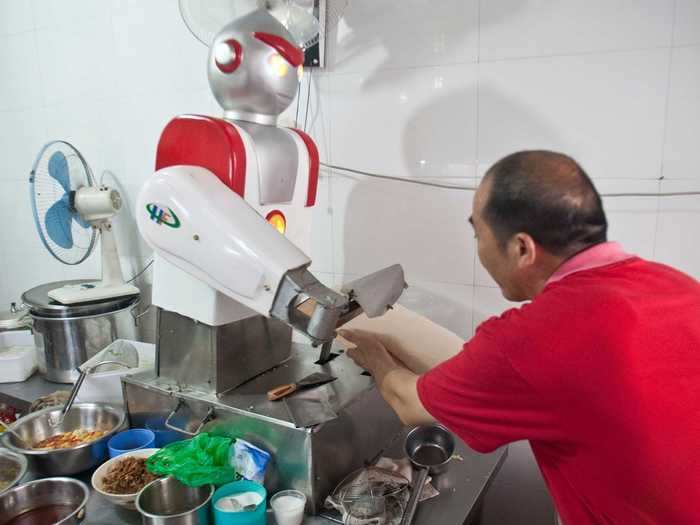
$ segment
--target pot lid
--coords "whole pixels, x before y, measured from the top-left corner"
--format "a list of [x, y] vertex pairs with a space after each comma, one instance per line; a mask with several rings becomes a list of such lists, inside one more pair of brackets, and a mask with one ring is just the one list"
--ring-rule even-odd
[[83, 283], [94, 282], [94, 280], [73, 280], [59, 281], [40, 285], [25, 292], [22, 296], [22, 301], [29, 306], [32, 315], [44, 317], [66, 318], [71, 317], [83, 317], [106, 314], [124, 309], [138, 302], [140, 295], [133, 295], [106, 299], [98, 301], [66, 305], [57, 302], [48, 296], [49, 291], [68, 285], [74, 285]]

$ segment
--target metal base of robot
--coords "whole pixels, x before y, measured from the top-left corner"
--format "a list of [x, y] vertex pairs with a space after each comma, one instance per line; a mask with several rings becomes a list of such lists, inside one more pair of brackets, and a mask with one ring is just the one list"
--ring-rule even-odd
[[[174, 434], [173, 428], [194, 434], [204, 431], [246, 440], [270, 452], [272, 459], [266, 471], [265, 486], [270, 494], [285, 489], [301, 490], [307, 497], [307, 512], [315, 514], [322, 509], [325, 498], [348, 473], [374, 459], [402, 430], [401, 423], [379, 394], [371, 378], [365, 375], [353, 362], [343, 355], [323, 364], [317, 364], [318, 350], [308, 345], [293, 343], [290, 360], [228, 392], [218, 395], [193, 388], [188, 389], [148, 373], [124, 377], [122, 384], [131, 426], [144, 427]], [[319, 409], [335, 411], [336, 417], [311, 427], [298, 427], [285, 401], [269, 402], [266, 391], [280, 385], [294, 382], [314, 372], [323, 372], [336, 376], [337, 380], [318, 388]], [[303, 396], [313, 404], [314, 394], [310, 391]]]

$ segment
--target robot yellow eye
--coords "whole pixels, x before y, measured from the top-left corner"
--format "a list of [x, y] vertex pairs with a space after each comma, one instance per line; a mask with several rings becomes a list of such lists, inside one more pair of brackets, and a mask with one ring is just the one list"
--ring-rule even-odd
[[280, 210], [274, 210], [267, 214], [266, 219], [278, 232], [284, 235], [286, 228], [286, 219], [284, 215]]
[[280, 55], [276, 53], [272, 53], [269, 58], [268, 61], [276, 75], [280, 77], [286, 76], [289, 70], [289, 65], [285, 59]]

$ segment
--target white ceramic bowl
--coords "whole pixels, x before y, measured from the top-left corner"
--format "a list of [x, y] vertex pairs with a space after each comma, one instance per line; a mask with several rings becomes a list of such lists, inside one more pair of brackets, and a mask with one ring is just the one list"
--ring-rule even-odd
[[109, 470], [115, 463], [128, 457], [141, 458], [147, 458], [161, 449], [157, 448], [149, 448], [147, 449], [139, 449], [122, 454], [107, 461], [97, 468], [93, 474], [91, 480], [92, 488], [111, 502], [129, 509], [135, 510], [135, 506], [134, 502], [138, 492], [130, 494], [113, 494], [104, 491], [102, 482]]

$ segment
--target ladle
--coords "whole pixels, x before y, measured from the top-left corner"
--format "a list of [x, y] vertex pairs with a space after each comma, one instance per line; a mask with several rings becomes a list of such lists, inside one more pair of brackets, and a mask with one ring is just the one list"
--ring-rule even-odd
[[438, 474], [445, 471], [454, 452], [455, 444], [454, 438], [446, 428], [437, 424], [416, 427], [408, 433], [405, 442], [405, 452], [417, 471], [416, 483], [412, 483], [412, 491], [400, 525], [411, 525], [415, 515], [421, 494], [428, 476]]

